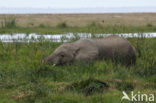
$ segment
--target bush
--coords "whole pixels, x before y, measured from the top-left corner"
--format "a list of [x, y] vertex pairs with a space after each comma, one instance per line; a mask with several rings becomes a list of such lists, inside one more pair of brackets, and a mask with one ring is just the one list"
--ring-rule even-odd
[[66, 23], [67, 22], [62, 22], [61, 24], [60, 22], [57, 26], [57, 27], [62, 28], [67, 28], [68, 27]]
[[152, 27], [153, 25], [149, 23], [148, 22], [147, 27]]
[[45, 28], [45, 25], [44, 24], [40, 24], [39, 27], [41, 28]]

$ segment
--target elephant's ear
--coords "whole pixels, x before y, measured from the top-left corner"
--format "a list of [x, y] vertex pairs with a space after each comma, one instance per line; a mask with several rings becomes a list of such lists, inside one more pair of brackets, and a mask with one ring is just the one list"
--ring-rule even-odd
[[98, 48], [96, 47], [89, 46], [91, 47], [86, 47], [78, 49], [77, 48], [77, 52], [75, 58], [76, 60], [80, 60], [81, 62], [81, 60], [86, 61], [91, 61], [97, 59], [98, 55]]
[[72, 49], [73, 53], [73, 56], [76, 57], [76, 56], [80, 50], [80, 47], [76, 45], [71, 44]]

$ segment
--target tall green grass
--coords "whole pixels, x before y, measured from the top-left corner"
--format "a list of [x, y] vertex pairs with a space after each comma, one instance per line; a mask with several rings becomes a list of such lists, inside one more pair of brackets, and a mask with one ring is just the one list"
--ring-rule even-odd
[[125, 66], [120, 64], [116, 64], [110, 61], [96, 61], [88, 64], [82, 63], [77, 63], [70, 65], [58, 66], [54, 67], [50, 65], [46, 65], [41, 63], [42, 59], [47, 56], [51, 54], [61, 43], [55, 43], [46, 41], [42, 41], [35, 43], [32, 42], [28, 43], [0, 43], [0, 103], [121, 103], [122, 92], [123, 90], [128, 93], [133, 90], [134, 91], [140, 91], [146, 93], [156, 93], [156, 76], [155, 78], [156, 70], [156, 57], [155, 53], [156, 49], [156, 38], [129, 38], [128, 40], [134, 45], [137, 51], [138, 56], [136, 65], [129, 68]]

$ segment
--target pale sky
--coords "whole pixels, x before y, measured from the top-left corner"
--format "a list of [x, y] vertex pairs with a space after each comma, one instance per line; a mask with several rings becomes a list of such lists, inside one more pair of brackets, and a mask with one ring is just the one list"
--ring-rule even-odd
[[17, 8], [19, 7], [36, 8], [88, 8], [105, 7], [156, 7], [156, 0], [0, 0], [0, 5], [1, 9], [3, 7], [13, 7]]

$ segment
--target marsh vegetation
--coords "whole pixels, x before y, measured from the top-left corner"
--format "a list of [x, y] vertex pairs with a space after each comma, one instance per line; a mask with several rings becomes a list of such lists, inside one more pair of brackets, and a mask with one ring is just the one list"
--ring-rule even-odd
[[35, 43], [32, 42], [28, 43], [0, 43], [0, 92], [1, 90], [0, 96], [1, 100], [0, 103], [18, 103], [16, 102], [23, 103], [66, 103], [64, 102], [71, 103], [89, 103], [87, 102], [96, 103], [120, 103], [122, 95], [122, 91], [126, 91], [128, 94], [131, 91], [137, 92], [140, 91], [146, 93], [156, 93], [156, 76], [155, 78], [156, 70], [156, 58], [155, 54], [156, 48], [155, 46], [156, 42], [156, 38], [130, 38], [128, 39], [136, 48], [138, 57], [136, 65], [129, 68], [123, 65], [114, 63], [110, 61], [97, 61], [87, 64], [81, 63], [71, 64], [73, 65], [58, 66], [54, 67], [50, 65], [43, 64], [41, 63], [42, 59], [52, 53], [61, 43], [58, 43], [42, 41]]
[[25, 33], [29, 34], [30, 33], [49, 34], [58, 34], [71, 32], [74, 33], [81, 33], [79, 32], [88, 33], [114, 33], [112, 34], [119, 33], [133, 33], [140, 32], [138, 33], [149, 32], [155, 32], [156, 30], [156, 14], [154, 13], [135, 13], [123, 14], [117, 13], [115, 14], [29, 14], [7, 15], [1, 14], [0, 17], [0, 33]]
[[[132, 66], [128, 68], [121, 64], [114, 63], [110, 61], [96, 61], [88, 64], [82, 63], [76, 63], [71, 65], [57, 66], [54, 67], [50, 65], [41, 63], [42, 59], [50, 55], [62, 42], [59, 43], [41, 40], [39, 42], [19, 43], [16, 42], [12, 43], [4, 43], [0, 42], [0, 103], [120, 103], [122, 95], [123, 97], [122, 91], [124, 91], [130, 95], [130, 92], [133, 91], [137, 93], [140, 91], [147, 94], [156, 94], [156, 38], [144, 38], [143, 36], [140, 38], [127, 38], [133, 44], [137, 51], [137, 58], [136, 65]], [[36, 16], [42, 17], [39, 15], [32, 15], [36, 17], [30, 18], [29, 15], [24, 15], [24, 19], [25, 21], [21, 21], [22, 16], [13, 17], [16, 19], [10, 19], [5, 22], [4, 15], [0, 16], [1, 20], [0, 33], [27, 33], [25, 34], [34, 33], [45, 34], [64, 33], [73, 32], [71, 33], [87, 32], [92, 34], [99, 33], [109, 33], [113, 34], [118, 33], [131, 33], [136, 32], [140, 33], [145, 32], [152, 32], [156, 31], [156, 27], [153, 21], [156, 21], [154, 14], [150, 14], [150, 16], [147, 16], [147, 14], [135, 14], [133, 18], [132, 16], [131, 14], [126, 14], [138, 22], [132, 22], [133, 20], [129, 18], [127, 23], [124, 18], [128, 17], [124, 14], [119, 15], [123, 18], [112, 14], [109, 15], [98, 15], [98, 19], [88, 16], [84, 18], [84, 15], [78, 15], [83, 18], [83, 20], [72, 19], [78, 17], [74, 15], [64, 15], [66, 19], [60, 20], [61, 22], [55, 22], [60, 15], [45, 15], [43, 17], [51, 19], [54, 16], [53, 21], [55, 25], [48, 25], [48, 20], [43, 23], [36, 23], [31, 21], [36, 21], [40, 22], [40, 17], [39, 20]], [[70, 41], [70, 43], [81, 38], [75, 34], [75, 38]], [[144, 19], [138, 20], [138, 18], [134, 18], [139, 16], [144, 15]], [[123, 19], [120, 23], [122, 25], [111, 25], [114, 24]], [[73, 24], [80, 23], [81, 20], [82, 25], [70, 25]], [[89, 18], [89, 22], [86, 23], [86, 18]], [[149, 17], [152, 17], [151, 21], [148, 21]], [[141, 20], [149, 22], [139, 23], [143, 21]], [[114, 18], [109, 19], [110, 15]], [[106, 16], [104, 21], [101, 18], [105, 17]], [[135, 24], [133, 25], [129, 25], [130, 23]], [[108, 21], [113, 20], [112, 23]], [[125, 101], [127, 103], [132, 103], [127, 101]], [[100, 24], [98, 21], [95, 20], [100, 20]], [[36, 18], [35, 20], [32, 18]], [[67, 21], [71, 20], [71, 22]], [[29, 18], [30, 22], [28, 20]]]

